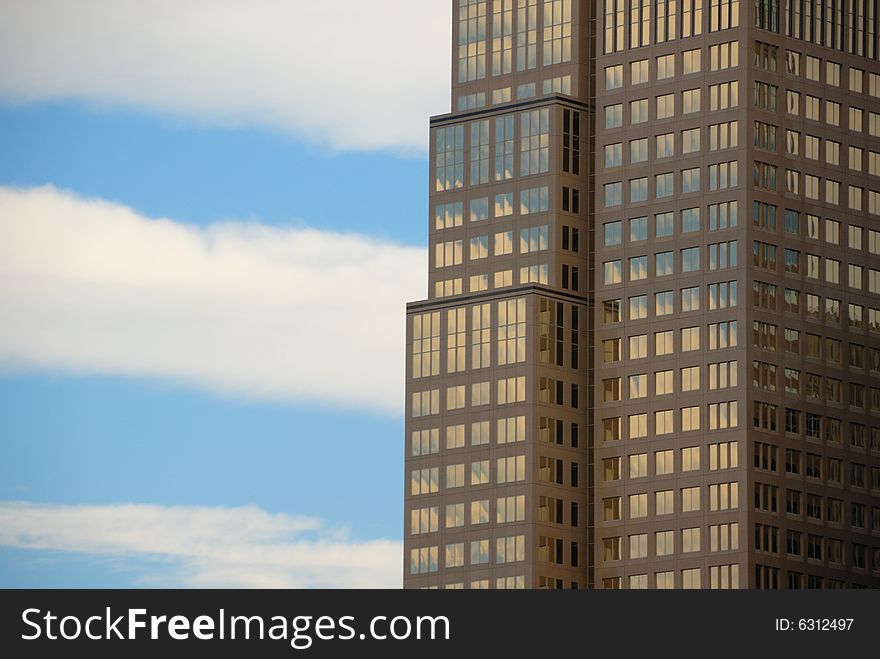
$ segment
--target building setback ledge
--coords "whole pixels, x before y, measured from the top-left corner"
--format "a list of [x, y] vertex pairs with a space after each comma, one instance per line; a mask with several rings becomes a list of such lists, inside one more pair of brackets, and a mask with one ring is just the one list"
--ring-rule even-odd
[[562, 300], [589, 306], [593, 305], [593, 298], [565, 292], [534, 284], [530, 284], [511, 288], [507, 288], [502, 291], [495, 290], [463, 295], [459, 295], [429, 300], [423, 300], [410, 302], [406, 304], [407, 313], [426, 309], [451, 307], [458, 306], [464, 303], [505, 298], [523, 294], [538, 294]]

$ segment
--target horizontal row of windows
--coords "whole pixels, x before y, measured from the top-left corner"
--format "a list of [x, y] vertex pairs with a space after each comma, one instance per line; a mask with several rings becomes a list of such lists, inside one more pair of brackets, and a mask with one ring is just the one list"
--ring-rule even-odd
[[[465, 218], [471, 223], [479, 223], [493, 218], [497, 220], [517, 216], [526, 216], [550, 211], [549, 186], [538, 187], [521, 189], [517, 195], [513, 192], [503, 192], [495, 195], [492, 205], [488, 197], [471, 198], [467, 204], [467, 212], [465, 216], [465, 205], [462, 201], [446, 203], [435, 206], [434, 221], [434, 228], [439, 231], [463, 226]], [[563, 187], [561, 208], [553, 208], [557, 212], [561, 211], [578, 214], [580, 209], [580, 193], [578, 189]]]
[[[631, 166], [649, 162], [649, 137], [641, 137], [628, 141], [627, 151], [625, 152], [623, 142], [612, 143], [604, 146], [604, 168], [608, 170], [623, 166], [625, 159]], [[709, 152], [736, 148], [739, 143], [739, 122], [735, 120], [706, 126]], [[699, 154], [703, 149], [703, 127], [693, 127], [679, 132], [679, 155]], [[676, 156], [676, 132], [669, 132], [654, 135], [652, 143], [655, 162]], [[624, 158], [626, 152], [628, 156]]]
[[877, 35], [880, 30], [874, 2], [865, 0], [852, 0], [845, 9], [843, 2], [825, 3], [824, 14], [822, 0], [790, 0], [783, 3], [778, 0], [760, 0], [756, 14], [756, 26], [788, 36], [872, 59], [878, 59]]
[[[490, 381], [473, 383], [469, 386], [463, 384], [445, 387], [445, 411], [452, 412], [472, 407], [488, 406], [494, 403], [499, 406], [526, 402], [527, 398], [526, 380], [525, 375], [496, 379], [495, 382]], [[578, 409], [581, 401], [581, 389], [578, 383], [571, 383], [566, 388], [563, 381], [541, 376], [537, 393], [537, 401]], [[440, 388], [412, 392], [411, 417], [416, 418], [440, 414]], [[495, 390], [495, 397], [491, 395], [491, 389]], [[469, 401], [466, 397], [470, 391]]]
[[[443, 528], [448, 529], [464, 528], [466, 523], [473, 527], [488, 524], [491, 518], [490, 499], [473, 500], [468, 503], [462, 502], [446, 504], [442, 521]], [[495, 513], [494, 520], [496, 524], [523, 522], [526, 518], [524, 494], [502, 497], [497, 497], [494, 506]], [[410, 511], [410, 535], [416, 535], [438, 532], [441, 525], [440, 506], [430, 506], [422, 508], [415, 508]]]
[[[628, 336], [624, 342], [623, 338], [611, 338], [602, 340], [602, 364], [618, 364], [624, 361], [633, 362], [649, 357], [649, 334], [642, 333]], [[737, 386], [737, 361], [725, 361], [706, 364], [708, 374], [708, 385], [710, 389], [733, 387]], [[668, 329], [655, 331], [653, 335], [651, 356], [655, 358], [668, 357], [676, 355], [675, 330]], [[689, 327], [680, 330], [679, 352], [685, 353], [699, 350], [699, 327]], [[700, 379], [699, 366], [681, 367], [681, 380], [699, 389]], [[627, 349], [624, 355], [624, 345]], [[735, 325], [731, 330], [736, 331]], [[736, 345], [735, 338], [732, 345]]]
[[680, 210], [658, 213], [653, 216], [653, 231], [649, 231], [649, 218], [644, 216], [628, 219], [625, 223], [621, 220], [615, 220], [604, 223], [602, 229], [602, 239], [604, 247], [613, 247], [622, 244], [625, 236], [628, 243], [635, 243], [648, 240], [649, 235], [657, 239], [672, 237], [676, 231], [676, 213], [679, 217], [678, 228], [680, 234], [694, 233], [700, 231], [704, 225], [711, 232], [736, 227], [738, 223], [738, 201], [731, 201], [711, 204], [706, 207], [707, 220], [701, 219], [701, 207], [684, 208]]
[[[490, 485], [490, 468], [491, 460], [487, 459], [470, 462], [470, 469], [466, 470], [467, 465], [463, 463], [445, 465], [445, 473], [444, 490], [448, 490], [465, 487], [468, 482], [471, 486]], [[505, 457], [497, 458], [494, 471], [495, 477], [494, 483], [500, 485], [524, 481], [526, 477], [525, 455], [514, 455]], [[440, 483], [441, 467], [425, 467], [412, 470], [410, 493], [414, 496], [439, 493], [440, 489]]]
[[[699, 526], [674, 530], [663, 530], [650, 533], [636, 533], [625, 536], [625, 560], [632, 561], [651, 557], [656, 558], [673, 557], [676, 553], [684, 555], [699, 552], [716, 553], [726, 551], [735, 551], [739, 549], [739, 526], [736, 522], [728, 524], [710, 525], [707, 534], [702, 533], [703, 529]], [[615, 543], [610, 543], [612, 551], [606, 561], [621, 560], [615, 557]]]
[[[737, 67], [739, 63], [739, 41], [732, 41], [709, 46], [709, 70], [713, 72]], [[678, 53], [672, 53], [654, 57], [654, 81], [672, 80], [676, 79], [676, 62]], [[628, 63], [629, 78], [626, 84], [630, 87], [650, 82], [649, 59], [640, 59]], [[681, 52], [680, 74], [685, 76], [700, 72], [702, 68], [702, 50], [698, 48]], [[605, 92], [624, 88], [625, 64], [616, 64], [604, 68], [605, 82]]]
[[[851, 94], [861, 94], [866, 92], [876, 98], [880, 98], [880, 74], [869, 72], [866, 77], [863, 69], [851, 66], [845, 68], [839, 63], [829, 60], [824, 61], [820, 58], [809, 55], [803, 57], [801, 52], [788, 49], [785, 53], [784, 70], [785, 74], [797, 77], [803, 76], [806, 80], [823, 83], [833, 87], [841, 87], [841, 76], [845, 73], [846, 89]], [[755, 66], [775, 73], [779, 67], [777, 63], [778, 50], [776, 46], [756, 42], [754, 52]]]
[[[525, 416], [521, 416], [506, 417], [497, 419], [495, 436], [497, 445], [503, 445], [526, 441]], [[440, 428], [429, 428], [425, 429], [413, 430], [411, 438], [411, 455], [415, 457], [440, 453]], [[453, 424], [445, 427], [444, 433], [445, 439], [445, 449], [449, 451], [464, 448], [466, 444], [466, 424]], [[489, 420], [480, 420], [470, 423], [470, 446], [488, 446], [492, 441], [490, 436], [491, 424]], [[573, 447], [577, 447], [577, 440], [573, 439]]]
[[[653, 476], [659, 477], [676, 474], [676, 452], [671, 448], [653, 452], [653, 469], [649, 468], [649, 453], [635, 453], [624, 456], [609, 457], [602, 460], [604, 482], [620, 482], [624, 480], [636, 480]], [[738, 468], [738, 441], [711, 443], [705, 448], [709, 458], [702, 465], [712, 471]], [[701, 446], [691, 446], [679, 449], [678, 472], [682, 474], [698, 471], [701, 469]], [[664, 503], [670, 495], [664, 494]], [[665, 502], [662, 507], [665, 511], [667, 506]]]
[[[496, 538], [494, 543], [494, 562], [490, 553], [490, 539], [473, 540], [468, 543], [468, 553], [465, 555], [465, 543], [449, 543], [444, 546], [444, 569], [463, 567], [467, 564], [473, 566], [489, 565], [491, 563], [498, 565], [525, 561], [525, 535]], [[427, 574], [437, 572], [439, 567], [440, 546], [434, 546], [414, 548], [410, 550], [410, 575]]]
[[[705, 107], [702, 101], [703, 97], [702, 88], [695, 88], [676, 93], [658, 94], [651, 99], [647, 98], [628, 101], [628, 109], [629, 125], [638, 125], [654, 120], [670, 119], [676, 117], [676, 99], [677, 95], [681, 116], [700, 113], [704, 110], [712, 112], [739, 107], [739, 82], [735, 80], [726, 82], [708, 85]], [[622, 127], [624, 123], [624, 103], [618, 103], [604, 106], [604, 129], [609, 130]], [[649, 104], [651, 100], [655, 112], [650, 111]]]
[[[490, 98], [492, 106], [511, 102], [512, 99], [521, 100], [535, 97], [539, 94], [538, 85], [534, 82], [517, 85], [515, 97], [510, 86], [492, 89]], [[542, 79], [539, 95], [559, 94], [572, 95], [571, 74]], [[458, 96], [457, 111], [465, 111], [485, 107], [487, 99], [486, 92], [478, 92]]]
[[[651, 373], [638, 373], [627, 376], [629, 400], [653, 396], [662, 396], [677, 393], [685, 393], [698, 392], [705, 389], [711, 391], [738, 387], [738, 362], [735, 360], [694, 366], [686, 366], [675, 369], [656, 370]], [[622, 354], [620, 348], [623, 339], [608, 339], [603, 342], [605, 364], [621, 363]], [[647, 334], [629, 336], [629, 352], [635, 360], [646, 357]], [[656, 333], [657, 340], [672, 343], [672, 331]], [[707, 374], [706, 381], [701, 383], [701, 374], [704, 370]]]
[[[630, 256], [626, 261], [619, 259], [603, 262], [604, 285], [608, 286], [623, 283], [624, 269], [627, 275], [626, 280], [630, 282], [643, 281], [652, 277], [659, 278], [677, 274], [701, 272], [701, 254], [705, 248], [698, 246], [678, 249], [677, 259], [674, 251], [655, 252], [650, 259], [653, 263], [653, 268], [649, 267], [649, 255]], [[705, 245], [706, 258], [704, 263], [708, 272], [737, 267], [737, 240]], [[710, 309], [736, 306], [736, 282], [723, 282], [723, 292], [719, 298], [719, 287], [721, 283], [709, 284], [710, 296]], [[676, 260], [679, 266], [676, 270]]]
[[702, 34], [705, 27], [710, 33], [739, 27], [740, 22], [740, 0], [706, 0], [707, 9], [704, 13], [704, 0], [634, 0], [630, 3], [626, 0], [604, 0], [604, 14], [600, 10], [599, 17], [602, 22], [597, 32], [603, 35], [603, 53], [608, 54], [666, 42]]
[[[754, 465], [756, 469], [779, 474], [783, 469], [787, 476], [819, 481], [840, 486], [844, 485], [844, 474], [848, 466], [848, 485], [856, 489], [880, 491], [880, 467], [869, 467], [862, 463], [852, 462], [846, 463], [841, 459], [803, 451], [799, 449], [786, 448], [780, 457], [780, 447], [766, 442], [754, 442]], [[852, 435], [852, 446], [859, 445], [860, 450], [864, 450], [864, 431], [860, 436]], [[877, 439], [880, 429], [872, 428], [873, 451], [880, 451], [880, 443]], [[860, 524], [852, 523], [864, 528], [864, 517]], [[875, 530], [880, 531], [880, 525], [874, 525]], [[865, 431], [865, 426], [861, 426], [861, 430]]]
[[[679, 178], [680, 184], [676, 184], [674, 171], [658, 174], [653, 177], [653, 196], [649, 192], [649, 177], [630, 178], [627, 185], [629, 205], [648, 201], [649, 197], [655, 199], [671, 198], [675, 195], [692, 193], [701, 191], [701, 167], [695, 167], [679, 170]], [[737, 187], [739, 182], [737, 161], [712, 164], [706, 167], [708, 178], [708, 189], [714, 191]], [[603, 202], [605, 208], [612, 208], [624, 204], [624, 182], [618, 181], [603, 184]], [[880, 204], [876, 213], [880, 215]]]
[[[679, 423], [677, 429], [675, 424], [676, 410], [670, 409], [657, 410], [651, 413], [641, 413], [631, 414], [627, 416], [628, 440], [645, 439], [650, 436], [654, 438], [679, 432], [697, 431], [701, 429], [701, 406], [679, 407], [678, 412]], [[739, 427], [739, 403], [735, 400], [707, 404], [705, 408], [708, 430], [720, 430]], [[622, 437], [622, 417], [617, 416], [602, 419], [603, 441], [619, 441]], [[603, 402], [620, 401], [621, 378], [611, 378], [602, 380], [603, 393]], [[653, 422], [649, 429], [649, 421]]]
[[[627, 320], [633, 321], [670, 316], [677, 313], [691, 313], [701, 310], [701, 286], [680, 288], [678, 297], [675, 290], [662, 291], [651, 294], [634, 295], [627, 299]], [[736, 299], [735, 285], [732, 299], [730, 281], [707, 285], [708, 299], [705, 310], [723, 309], [735, 305]], [[613, 318], [605, 323], [620, 321], [620, 300], [608, 300], [605, 304], [617, 307], [605, 314], [605, 318]], [[611, 280], [606, 276], [607, 281], [613, 284], [621, 281], [613, 279], [619, 274], [613, 261], [609, 270], [606, 267], [606, 274], [611, 273]], [[678, 308], [676, 308], [676, 299], [678, 299]], [[607, 305], [604, 310], [609, 311]]]
[[[758, 482], [754, 483], [754, 510], [762, 512], [777, 513], [817, 521], [826, 521], [830, 524], [843, 525], [845, 502], [835, 498], [788, 488], [784, 488], [784, 511], [781, 496], [783, 492], [778, 486]], [[850, 502], [849, 527], [864, 531], [869, 530], [867, 515], [868, 506], [855, 502]], [[873, 508], [875, 518], [880, 512], [880, 508]], [[873, 530], [880, 531], [880, 526], [873, 526]]]
[[[499, 289], [513, 286], [515, 281], [513, 269], [495, 270], [491, 275], [487, 273], [468, 276], [469, 292], [481, 292], [490, 288]], [[548, 263], [520, 267], [517, 283], [522, 284], [534, 283], [546, 285], [550, 283], [550, 273]], [[460, 276], [448, 279], [435, 281], [434, 290], [435, 297], [439, 298], [463, 294], [463, 280]], [[578, 279], [579, 269], [574, 267], [572, 281], [568, 286], [562, 286], [575, 291], [579, 289]], [[563, 265], [563, 275], [569, 266]]]
[[[848, 105], [829, 99], [824, 100], [820, 97], [794, 90], [785, 89], [785, 112], [790, 116], [801, 116], [810, 121], [821, 122], [823, 115], [826, 125], [841, 128], [841, 115], [848, 120], [845, 126], [850, 132], [862, 134], [865, 130], [865, 110], [856, 106]], [[779, 96], [779, 87], [757, 80], [754, 84], [754, 106], [760, 109], [777, 112]], [[877, 137], [880, 130], [880, 114], [869, 111], [867, 115], [868, 136]]]
[[[466, 463], [448, 464], [443, 468], [437, 466], [417, 468], [411, 471], [410, 492], [412, 496], [429, 495], [458, 488], [463, 488], [468, 484], [473, 487], [492, 484], [501, 485], [526, 481], [526, 472], [525, 455], [512, 455], [498, 458], [494, 461], [494, 482], [490, 476], [490, 468], [493, 461], [488, 459], [472, 461], [468, 471]], [[569, 462], [568, 478], [566, 479], [565, 460], [539, 456], [536, 475], [538, 481], [577, 488], [579, 483], [579, 462]], [[442, 489], [440, 479], [445, 470], [445, 480]]]
[[519, 229], [518, 235], [512, 230], [496, 232], [492, 237], [490, 248], [490, 234], [475, 236], [467, 240], [457, 240], [434, 243], [434, 265], [436, 269], [459, 265], [466, 261], [477, 261], [492, 256], [507, 256], [515, 253], [520, 255], [546, 251], [549, 247], [549, 229], [547, 224]]
[[[676, 571], [660, 571], [653, 574], [651, 580], [652, 587], [658, 589], [700, 589], [704, 588], [715, 589], [736, 589], [740, 588], [738, 564], [713, 565], [708, 568], [709, 576], [708, 584], [703, 585], [703, 569], [698, 567], [679, 570], [679, 581], [676, 581]], [[602, 589], [611, 590], [622, 589], [625, 583], [627, 589], [640, 590], [649, 588], [649, 574], [633, 574], [626, 577], [606, 577], [602, 579]]]
[[[872, 452], [880, 452], [880, 431], [872, 426], [869, 430], [863, 423], [850, 422], [846, 425], [843, 420], [816, 412], [802, 410], [759, 401], [754, 401], [753, 406], [754, 411], [753, 428], [776, 433], [784, 430], [785, 434], [802, 436], [809, 441], [824, 442], [831, 446], [843, 447], [845, 429], [848, 425], [848, 447], [864, 452], [867, 443]], [[779, 425], [781, 412], [783, 425]]]

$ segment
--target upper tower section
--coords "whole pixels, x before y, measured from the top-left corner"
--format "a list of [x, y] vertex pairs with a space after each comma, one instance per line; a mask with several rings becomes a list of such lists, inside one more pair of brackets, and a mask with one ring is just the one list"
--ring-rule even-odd
[[588, 43], [590, 3], [583, 0], [453, 0], [452, 111], [463, 111], [556, 93], [587, 99], [589, 70]]

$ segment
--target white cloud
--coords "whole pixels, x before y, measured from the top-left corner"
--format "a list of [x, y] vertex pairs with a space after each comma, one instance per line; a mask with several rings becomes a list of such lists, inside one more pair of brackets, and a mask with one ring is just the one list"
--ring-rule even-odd
[[233, 396], [289, 401], [313, 401], [400, 413], [404, 402], [405, 302], [425, 297], [425, 250], [381, 242], [360, 236], [305, 229], [275, 228], [255, 223], [223, 223], [201, 228], [163, 219], [147, 219], [123, 206], [99, 200], [86, 200], [49, 186], [22, 190], [0, 187], [0, 370], [42, 369], [165, 378]]
[[384, 540], [359, 541], [349, 538], [345, 530], [326, 529], [318, 519], [268, 513], [254, 506], [234, 508], [172, 507], [133, 504], [106, 506], [43, 505], [23, 502], [0, 502], [0, 545], [19, 549], [66, 552], [118, 559], [128, 568], [139, 572], [142, 584], [154, 586], [219, 588], [226, 587], [279, 588], [327, 587], [332, 588], [397, 588], [401, 586], [402, 547], [399, 542]]
[[13, 102], [74, 98], [102, 104], [135, 106], [223, 125], [259, 125], [282, 130], [299, 138], [345, 149], [389, 148], [424, 151], [427, 145], [427, 117], [449, 110], [451, 3], [447, 0], [185, 0], [4, 0], [0, 5], [0, 97]]

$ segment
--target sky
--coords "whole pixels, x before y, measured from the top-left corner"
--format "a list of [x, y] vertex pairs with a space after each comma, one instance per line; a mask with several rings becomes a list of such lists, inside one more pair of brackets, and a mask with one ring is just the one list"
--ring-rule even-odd
[[332, 4], [289, 0], [130, 0], [9, 0], [0, 4], [0, 587], [400, 587], [402, 581], [403, 409], [405, 302], [426, 297], [428, 116], [448, 112], [451, 9], [449, 0], [340, 0]]

